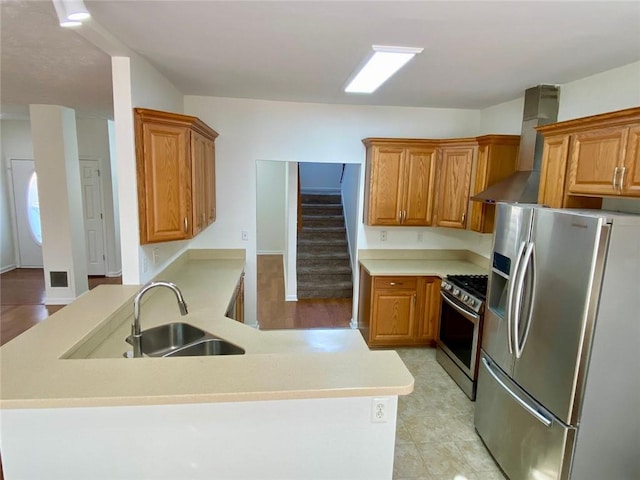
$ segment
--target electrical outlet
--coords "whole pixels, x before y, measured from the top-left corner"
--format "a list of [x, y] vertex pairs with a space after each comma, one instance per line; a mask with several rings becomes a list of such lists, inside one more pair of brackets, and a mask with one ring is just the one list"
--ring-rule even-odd
[[371, 421], [374, 423], [382, 423], [387, 422], [387, 417], [388, 413], [387, 411], [388, 407], [387, 398], [375, 398], [372, 400], [372, 404]]
[[418, 242], [422, 242], [423, 240], [423, 232], [421, 231], [419, 232], [418, 232], [417, 236], [417, 240]]
[[148, 270], [148, 260], [146, 256], [143, 256], [142, 263], [142, 267], [143, 273], [146, 273]]
[[246, 231], [242, 231], [241, 233], [241, 237], [243, 241], [248, 241], [248, 232]]
[[154, 266], [159, 260], [160, 256], [159, 248], [154, 248], [153, 251], [153, 262]]
[[387, 241], [387, 232], [386, 230], [382, 230], [380, 233], [380, 241]]

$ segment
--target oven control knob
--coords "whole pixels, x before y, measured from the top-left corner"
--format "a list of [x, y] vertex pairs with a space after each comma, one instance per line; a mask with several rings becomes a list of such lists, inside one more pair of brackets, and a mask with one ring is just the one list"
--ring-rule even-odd
[[471, 307], [475, 307], [477, 302], [475, 300], [471, 299], [469, 302], [469, 304]]
[[450, 291], [452, 287], [450, 284], [446, 283], [444, 284], [444, 288], [446, 291]]
[[464, 295], [462, 299], [463, 299], [463, 301], [467, 302], [469, 299], [469, 295]]
[[453, 291], [453, 294], [457, 296], [458, 295], [460, 294], [460, 290], [457, 288], [456, 287]]

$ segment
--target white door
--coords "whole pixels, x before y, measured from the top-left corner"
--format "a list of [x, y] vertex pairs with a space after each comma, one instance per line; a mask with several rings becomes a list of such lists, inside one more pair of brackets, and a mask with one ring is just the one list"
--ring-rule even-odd
[[11, 159], [11, 175], [16, 238], [17, 242], [17, 262], [19, 267], [28, 268], [43, 268], [42, 244], [39, 204], [34, 160], [23, 160]]
[[99, 162], [95, 160], [80, 160], [80, 171], [83, 205], [84, 226], [85, 230], [87, 263], [87, 271], [88, 275], [106, 275], [105, 262], [102, 203], [102, 197], [99, 167]]

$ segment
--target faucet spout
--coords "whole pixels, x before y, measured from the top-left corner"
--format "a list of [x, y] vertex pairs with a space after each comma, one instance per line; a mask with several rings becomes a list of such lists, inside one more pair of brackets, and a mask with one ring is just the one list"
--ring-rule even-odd
[[173, 291], [175, 295], [181, 315], [187, 315], [188, 311], [187, 305], [181, 291], [178, 286], [171, 282], [161, 281], [156, 281], [154, 282], [150, 282], [143, 286], [137, 293], [134, 298], [134, 314], [132, 326], [133, 357], [142, 357], [141, 339], [142, 339], [140, 324], [140, 309], [142, 297], [150, 290], [157, 287], [166, 287]]

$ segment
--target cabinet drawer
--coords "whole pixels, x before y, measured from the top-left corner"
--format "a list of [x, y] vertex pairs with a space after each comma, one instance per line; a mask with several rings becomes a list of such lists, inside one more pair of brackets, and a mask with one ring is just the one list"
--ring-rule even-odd
[[403, 289], [417, 289], [417, 277], [401, 276], [390, 277], [389, 275], [384, 277], [374, 277], [374, 289], [386, 289], [390, 288]]

